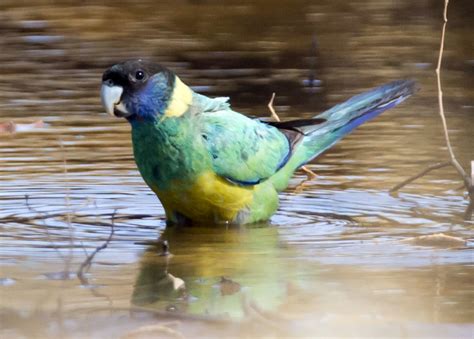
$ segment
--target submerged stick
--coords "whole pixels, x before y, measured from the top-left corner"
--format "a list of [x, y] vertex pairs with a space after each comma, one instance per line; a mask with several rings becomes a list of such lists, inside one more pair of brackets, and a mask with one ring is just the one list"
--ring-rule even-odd
[[95, 248], [95, 250], [89, 255], [86, 258], [81, 264], [77, 272], [77, 276], [80, 281], [82, 285], [88, 285], [88, 281], [84, 274], [88, 271], [96, 254], [102, 250], [106, 249], [112, 239], [113, 236], [115, 231], [115, 217], [116, 209], [112, 215], [110, 227], [111, 227], [111, 230], [109, 235], [105, 242], [101, 245]]
[[419, 178], [422, 177], [432, 171], [438, 169], [446, 167], [451, 165], [451, 161], [446, 161], [448, 162], [436, 163], [434, 164], [429, 166], [417, 174], [411, 177], [407, 178], [407, 179], [391, 188], [389, 192], [393, 193], [397, 191], [401, 188], [409, 184]]

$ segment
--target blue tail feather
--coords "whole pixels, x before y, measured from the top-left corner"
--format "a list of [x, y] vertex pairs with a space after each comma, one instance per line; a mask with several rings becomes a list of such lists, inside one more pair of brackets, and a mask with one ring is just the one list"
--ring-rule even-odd
[[343, 136], [351, 132], [351, 131], [365, 122], [370, 120], [374, 118], [386, 110], [390, 109], [390, 108], [394, 107], [406, 99], [408, 96], [399, 97], [386, 104], [377, 107], [351, 120], [345, 125], [339, 128], [337, 132], [342, 134]]
[[326, 123], [310, 126], [302, 129], [306, 135], [303, 141], [303, 157], [301, 165], [311, 160], [323, 152], [363, 123], [377, 116], [386, 110], [398, 105], [415, 92], [416, 88], [414, 80], [399, 80], [384, 85], [359, 95], [355, 96], [344, 102], [316, 116], [317, 119], [325, 119]]

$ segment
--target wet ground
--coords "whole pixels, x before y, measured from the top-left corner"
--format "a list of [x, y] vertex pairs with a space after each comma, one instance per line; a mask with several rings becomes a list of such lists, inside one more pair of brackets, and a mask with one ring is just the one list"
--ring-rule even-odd
[[[397, 196], [387, 193], [391, 187], [427, 165], [447, 158], [437, 107], [435, 68], [441, 23], [441, 4], [425, 0], [414, 5], [409, 1], [323, 1], [316, 5], [303, 1], [279, 1], [231, 2], [225, 6], [213, 1], [116, 3], [85, 1], [82, 6], [66, 1], [25, 4], [7, 0], [0, 3], [0, 60], [2, 75], [0, 79], [0, 313], [2, 338], [33, 337], [137, 337], [256, 336], [332, 336], [473, 337], [474, 312], [473, 223], [462, 219], [468, 202], [456, 173], [450, 168], [438, 170], [403, 189]], [[128, 123], [108, 117], [101, 108], [98, 93], [102, 71], [117, 61], [138, 56], [152, 58], [172, 68], [195, 90], [208, 95], [229, 95], [235, 108], [249, 115], [268, 116], [266, 105], [272, 92], [277, 92], [275, 107], [282, 118], [308, 117], [365, 89], [399, 78], [416, 78], [422, 88], [413, 98], [362, 127], [308, 166], [319, 176], [301, 188], [297, 187], [305, 176], [297, 172], [289, 190], [281, 195], [280, 211], [267, 223], [242, 227], [205, 226], [189, 228], [166, 228], [162, 206], [140, 177], [133, 160]], [[474, 158], [474, 59], [472, 41], [472, 4], [467, 0], [451, 4], [443, 74], [445, 105], [454, 151], [466, 169]], [[95, 255], [89, 267], [84, 260], [103, 244], [108, 244]], [[164, 240], [171, 255], [164, 256]]]

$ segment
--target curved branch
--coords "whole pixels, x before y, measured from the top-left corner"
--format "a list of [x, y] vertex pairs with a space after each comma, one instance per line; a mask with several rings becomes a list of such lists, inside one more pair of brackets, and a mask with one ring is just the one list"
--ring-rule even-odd
[[434, 170], [449, 166], [452, 163], [449, 161], [447, 162], [437, 163], [429, 166], [422, 171], [415, 175], [410, 177], [402, 182], [396, 185], [388, 191], [391, 193], [395, 192], [419, 178], [425, 175]]

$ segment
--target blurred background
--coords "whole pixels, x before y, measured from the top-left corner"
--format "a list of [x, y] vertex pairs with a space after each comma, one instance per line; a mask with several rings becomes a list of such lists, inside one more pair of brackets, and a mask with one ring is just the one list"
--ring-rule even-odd
[[[473, 223], [462, 220], [467, 201], [457, 174], [450, 167], [432, 173], [392, 196], [387, 191], [394, 185], [428, 165], [448, 158], [438, 113], [435, 69], [438, 55], [444, 2], [440, 0], [406, 0], [328, 1], [291, 0], [219, 1], [208, 0], [154, 1], [43, 1], [1, 0], [0, 9], [0, 316], [2, 337], [37, 337], [244, 336], [267, 335], [276, 337], [294, 335], [446, 336], [471, 337], [473, 332]], [[281, 208], [269, 223], [239, 228], [218, 228], [207, 225], [191, 229], [166, 229], [163, 210], [153, 193], [143, 183], [133, 161], [128, 123], [107, 116], [100, 105], [99, 92], [102, 72], [114, 63], [137, 57], [152, 59], [172, 69], [196, 91], [211, 96], [230, 96], [233, 109], [254, 116], [269, 116], [267, 105], [272, 93], [276, 92], [275, 108], [282, 119], [311, 116], [362, 91], [396, 79], [415, 78], [421, 89], [413, 98], [362, 127], [308, 166], [318, 174], [318, 179], [294, 190], [305, 176], [298, 172], [289, 190], [281, 196]], [[458, 0], [450, 2], [442, 76], [446, 114], [454, 151], [468, 172], [474, 153], [474, 1]], [[107, 248], [98, 253], [88, 274], [79, 281], [76, 273], [86, 258], [109, 237], [112, 223], [115, 229]], [[172, 258], [160, 256], [163, 239], [169, 242]]]

